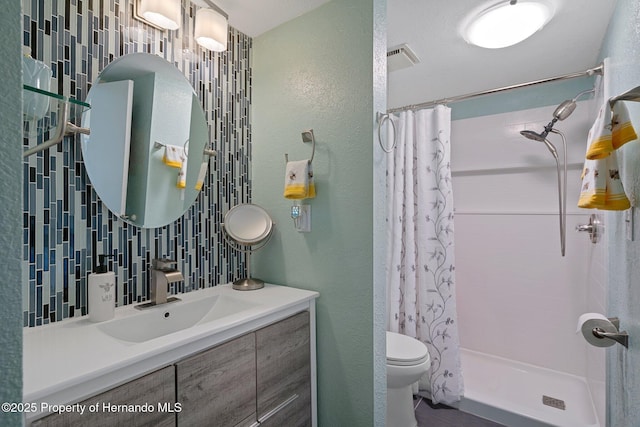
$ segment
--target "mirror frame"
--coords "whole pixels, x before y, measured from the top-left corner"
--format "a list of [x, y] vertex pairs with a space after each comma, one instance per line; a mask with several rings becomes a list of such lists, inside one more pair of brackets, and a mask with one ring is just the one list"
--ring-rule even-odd
[[[253, 204], [240, 204], [233, 207], [225, 214], [223, 226], [225, 231], [231, 240], [240, 244], [249, 246], [257, 244], [269, 238], [273, 230], [273, 221], [269, 214], [260, 206]], [[260, 221], [264, 222], [264, 228], [261, 228], [259, 233], [256, 233], [254, 238], [249, 238], [243, 235], [242, 231], [247, 229], [246, 227], [241, 230], [236, 227], [239, 221], [245, 221], [248, 219], [257, 221], [248, 225], [256, 227], [256, 222]]]

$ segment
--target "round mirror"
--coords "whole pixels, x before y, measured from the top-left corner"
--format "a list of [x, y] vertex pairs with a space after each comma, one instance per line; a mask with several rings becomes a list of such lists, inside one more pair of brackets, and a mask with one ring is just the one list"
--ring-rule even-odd
[[252, 204], [242, 204], [234, 207], [227, 212], [224, 217], [223, 229], [225, 233], [225, 237], [232, 247], [246, 253], [246, 277], [233, 282], [233, 288], [239, 290], [253, 290], [262, 288], [264, 285], [264, 281], [255, 278], [251, 278], [250, 259], [251, 253], [264, 247], [271, 237], [273, 229], [273, 222], [270, 216], [262, 207]]
[[208, 166], [209, 156], [204, 153], [209, 144], [208, 126], [200, 102], [188, 81], [176, 67], [156, 55], [136, 53], [118, 58], [106, 67], [92, 86], [87, 99], [92, 108], [83, 114], [82, 125], [90, 129], [90, 135], [83, 136], [81, 144], [84, 163], [90, 180], [96, 192], [108, 209], [127, 222], [147, 229], [164, 226], [180, 218], [196, 199], [202, 184], [199, 172]]
[[261, 242], [271, 233], [272, 227], [272, 220], [266, 211], [262, 208], [256, 205], [248, 204], [238, 205], [227, 212], [224, 218], [224, 223], [225, 229], [231, 239], [239, 243], [246, 245], [253, 245]]

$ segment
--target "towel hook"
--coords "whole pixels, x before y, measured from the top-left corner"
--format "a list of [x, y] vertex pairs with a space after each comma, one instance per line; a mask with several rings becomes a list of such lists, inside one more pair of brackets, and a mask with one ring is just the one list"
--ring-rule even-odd
[[[312, 144], [312, 153], [310, 158], [308, 161], [310, 165], [313, 161], [313, 160], [315, 153], [315, 143], [316, 145], [313, 129], [310, 129], [306, 130], [301, 133], [303, 142], [311, 142]], [[285, 162], [289, 161], [288, 155], [289, 154], [285, 153]]]
[[[395, 149], [397, 141], [397, 133], [395, 124], [390, 114], [386, 113], [382, 113], [378, 112], [377, 114], [378, 124], [378, 128], [377, 130], [379, 143], [382, 149], [386, 153], [391, 153]], [[393, 142], [390, 148], [386, 148], [383, 144], [381, 134], [381, 130], [383, 123], [387, 120], [390, 122], [393, 129]]]

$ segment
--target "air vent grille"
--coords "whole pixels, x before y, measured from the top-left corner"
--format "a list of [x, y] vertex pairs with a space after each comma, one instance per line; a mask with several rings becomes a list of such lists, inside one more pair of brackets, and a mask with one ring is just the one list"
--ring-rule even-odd
[[387, 52], [387, 67], [389, 72], [395, 71], [401, 69], [410, 67], [420, 62], [420, 60], [418, 57], [407, 44], [403, 44], [390, 48]]

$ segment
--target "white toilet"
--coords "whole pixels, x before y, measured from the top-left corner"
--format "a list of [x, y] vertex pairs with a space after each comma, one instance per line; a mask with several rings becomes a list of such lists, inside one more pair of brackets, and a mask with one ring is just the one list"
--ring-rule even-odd
[[422, 375], [426, 373], [430, 366], [430, 357], [426, 345], [414, 338], [396, 333], [386, 332], [387, 385], [387, 404], [386, 427], [417, 427], [417, 422], [414, 411], [412, 393], [412, 385], [420, 379]]

